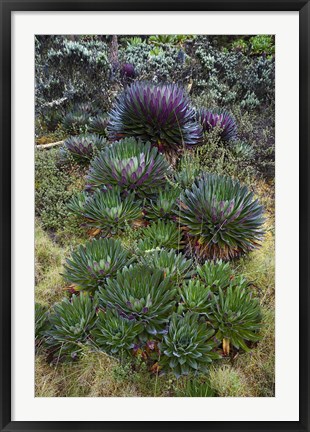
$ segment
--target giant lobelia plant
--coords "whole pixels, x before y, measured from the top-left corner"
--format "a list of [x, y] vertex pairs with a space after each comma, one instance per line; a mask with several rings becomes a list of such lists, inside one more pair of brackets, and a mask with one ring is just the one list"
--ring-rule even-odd
[[225, 110], [209, 110], [206, 108], [202, 108], [197, 111], [197, 119], [203, 128], [204, 132], [210, 132], [217, 126], [220, 130], [220, 136], [222, 140], [227, 142], [237, 139], [237, 127], [236, 122], [232, 115]]
[[212, 361], [220, 358], [220, 355], [214, 351], [217, 345], [216, 341], [213, 339], [214, 331], [206, 322], [199, 320], [199, 315], [188, 311], [184, 316], [173, 314], [170, 321], [168, 332], [163, 338], [162, 342], [159, 345], [161, 353], [160, 364], [164, 371], [172, 371], [178, 377], [182, 375], [186, 375], [191, 372], [206, 372], [209, 366]]
[[109, 239], [95, 239], [86, 243], [85, 245], [81, 245], [72, 253], [71, 257], [66, 259], [63, 276], [66, 281], [75, 285], [75, 290], [84, 290], [92, 292], [102, 285], [107, 279], [116, 275], [117, 271], [130, 264], [132, 260], [128, 251], [124, 249], [119, 240]]
[[117, 186], [124, 192], [134, 192], [140, 197], [146, 197], [151, 196], [157, 193], [158, 189], [166, 185], [166, 177], [169, 166], [163, 155], [160, 154], [156, 148], [151, 148], [150, 143], [144, 143], [133, 138], [127, 138], [113, 144], [102, 152], [92, 162], [87, 178], [89, 190], [104, 186], [106, 187]]
[[83, 346], [89, 337], [89, 333], [95, 324], [96, 320], [96, 308], [97, 304], [87, 293], [83, 293], [79, 296], [73, 295], [71, 300], [65, 298], [60, 302], [55, 304], [49, 317], [50, 327], [46, 334], [46, 341], [49, 347], [53, 357], [66, 359], [70, 358], [75, 359], [83, 349]]
[[203, 260], [208, 259], [214, 260], [219, 259], [228, 260], [237, 257], [250, 251], [259, 246], [264, 233], [263, 228], [264, 219], [263, 214], [263, 207], [246, 186], [242, 186], [238, 181], [229, 177], [213, 174], [203, 173], [203, 175], [195, 180], [193, 186], [182, 194], [180, 200], [180, 211], [178, 211], [180, 222], [187, 232], [190, 251]]
[[176, 151], [186, 146], [193, 146], [201, 143], [202, 139], [202, 126], [196, 121], [194, 108], [192, 107], [188, 96], [180, 86], [173, 83], [157, 84], [141, 81], [137, 81], [127, 88], [119, 97], [113, 109], [110, 114], [110, 118], [108, 126], [108, 132], [111, 139], [117, 140], [126, 136], [134, 136], [144, 141], [149, 141], [154, 145], [164, 152]]
[[248, 342], [256, 342], [260, 340], [260, 336], [259, 331], [261, 327], [262, 318], [259, 300], [252, 297], [251, 292], [243, 286], [229, 286], [225, 292], [220, 287], [218, 296], [212, 304], [211, 309], [207, 315], [212, 325], [216, 330], [216, 338], [222, 341], [224, 354], [229, 355], [231, 345], [238, 349], [249, 351]]
[[94, 228], [100, 231], [102, 236], [109, 236], [117, 233], [123, 230], [134, 221], [142, 217], [141, 203], [138, 201], [133, 193], [129, 193], [124, 197], [121, 196], [121, 192], [119, 188], [115, 187], [111, 189], [97, 189], [92, 195], [85, 192], [81, 192], [74, 196], [67, 205], [70, 212], [84, 219], [84, 225], [90, 228]]
[[122, 356], [134, 348], [138, 335], [142, 333], [144, 329], [143, 324], [122, 316], [115, 310], [108, 309], [104, 312], [100, 311], [98, 315], [98, 319], [95, 327], [91, 332], [94, 344], [98, 349], [113, 355], [117, 354]]
[[151, 269], [147, 266], [133, 265], [128, 267], [124, 267], [123, 270], [118, 272], [115, 278], [107, 280], [103, 288], [100, 287], [98, 296], [101, 306], [117, 309], [120, 314], [126, 318], [143, 324], [145, 333], [154, 335], [159, 334], [164, 332], [175, 303], [176, 290], [172, 280], [168, 277], [166, 277], [163, 271], [156, 269]]

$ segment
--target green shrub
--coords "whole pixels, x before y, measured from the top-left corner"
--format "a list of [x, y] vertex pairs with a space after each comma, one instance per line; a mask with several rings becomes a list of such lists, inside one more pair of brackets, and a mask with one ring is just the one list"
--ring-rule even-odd
[[[184, 54], [180, 57], [180, 49], [181, 48], [169, 45], [162, 45], [159, 47], [153, 44], [139, 43], [139, 44], [127, 46], [120, 54], [123, 62], [132, 64], [135, 68], [137, 77], [153, 82], [173, 82], [180, 83], [182, 86], [189, 81], [192, 75], [191, 58], [182, 50]], [[160, 48], [160, 55], [151, 55], [152, 51], [154, 52], [155, 48]]]
[[89, 336], [89, 333], [95, 324], [96, 320], [96, 303], [91, 299], [89, 295], [83, 293], [79, 296], [73, 295], [70, 301], [66, 298], [59, 303], [55, 304], [49, 318], [51, 328], [46, 332], [47, 338], [47, 343], [54, 358], [62, 359], [75, 359], [82, 350], [83, 345]]
[[94, 134], [84, 134], [86, 135], [72, 136], [66, 139], [64, 143], [64, 147], [61, 149], [64, 160], [67, 155], [69, 155], [76, 162], [80, 164], [88, 164], [93, 157], [101, 150], [107, 145], [107, 141], [101, 136]]
[[48, 329], [48, 312], [47, 307], [44, 306], [39, 303], [35, 303], [35, 336], [36, 344], [40, 342], [44, 338], [46, 330]]
[[[238, 122], [240, 138], [252, 149], [253, 155], [246, 155], [248, 161], [250, 162], [252, 169], [267, 178], [273, 180], [275, 173], [275, 119], [274, 108], [271, 106], [265, 109], [264, 114], [259, 111], [255, 112], [245, 112], [242, 106], [234, 106], [234, 113]], [[243, 161], [239, 170], [240, 172], [244, 171], [245, 158], [242, 155]], [[232, 149], [233, 154], [237, 154], [235, 145]]]
[[274, 37], [270, 35], [257, 35], [250, 38], [251, 52], [253, 54], [264, 54], [271, 55], [275, 53], [275, 50]]
[[233, 146], [232, 149], [233, 153], [235, 154], [237, 158], [246, 159], [251, 159], [254, 155], [254, 151], [253, 147], [246, 143], [241, 141], [236, 141]]
[[[274, 85], [275, 77], [275, 60], [273, 56], [250, 56], [240, 50], [227, 51], [218, 49], [214, 42], [216, 37], [205, 37], [201, 36], [195, 40], [195, 54], [200, 65], [195, 82], [196, 86], [195, 93], [199, 94], [203, 90], [208, 96], [209, 102], [206, 106], [210, 106], [229, 107], [234, 104], [238, 104], [250, 94], [255, 98], [259, 107], [270, 105], [274, 107], [275, 97]], [[256, 36], [254, 40], [259, 50], [268, 45], [260, 44], [267, 36]]]
[[73, 197], [67, 205], [70, 212], [84, 219], [84, 226], [95, 228], [101, 231], [102, 235], [109, 236], [117, 233], [125, 229], [127, 224], [129, 224], [142, 217], [141, 203], [135, 200], [135, 197], [133, 193], [129, 193], [126, 197], [122, 198], [120, 189], [116, 187], [112, 189], [98, 189], [91, 195], [84, 192], [78, 194]]
[[117, 100], [116, 104], [111, 112], [108, 127], [109, 136], [113, 139], [119, 139], [125, 136], [133, 136], [144, 141], [149, 141], [152, 145], [156, 145], [161, 151], [169, 153], [179, 150], [186, 146], [190, 146], [200, 144], [202, 140], [202, 127], [196, 120], [195, 115], [195, 111], [192, 106], [189, 98], [182, 88], [174, 84], [155, 84], [143, 81], [139, 81], [126, 88]]
[[231, 45], [234, 50], [243, 52], [244, 54], [248, 49], [248, 45], [247, 41], [242, 38], [241, 38], [234, 40]]
[[226, 263], [220, 260], [214, 262], [212, 261], [207, 261], [202, 265], [197, 267], [197, 272], [202, 281], [214, 292], [218, 292], [218, 288], [224, 289], [228, 287], [231, 283], [234, 277], [234, 273], [229, 263]]
[[125, 267], [122, 271], [117, 273], [116, 278], [107, 280], [105, 286], [99, 290], [99, 298], [100, 304], [104, 307], [117, 308], [121, 315], [127, 318], [143, 324], [145, 331], [149, 334], [155, 335], [164, 332], [174, 305], [176, 291], [170, 278], [164, 276], [164, 272], [158, 269], [153, 270], [145, 266], [135, 266]]
[[174, 222], [170, 221], [166, 221], [159, 220], [158, 222], [154, 222], [146, 228], [141, 231], [141, 239], [138, 243], [138, 251], [147, 251], [158, 248], [175, 249], [180, 249], [183, 247], [183, 243], [181, 234], [177, 226]]
[[[89, 101], [92, 107], [99, 105], [103, 111], [110, 108], [112, 90], [110, 85], [109, 76], [111, 67], [108, 60], [108, 48], [106, 43], [100, 40], [101, 35], [91, 40], [84, 40], [82, 36], [73, 36], [74, 40], [69, 40], [70, 36], [62, 35], [55, 36], [37, 35], [35, 39], [35, 50], [36, 84], [35, 88], [36, 102], [36, 113], [44, 119], [52, 112], [72, 112], [65, 121], [65, 126], [74, 133], [80, 133], [82, 128], [83, 132], [89, 119], [88, 112], [81, 112], [79, 105], [81, 101]], [[92, 116], [98, 113], [91, 112]]]
[[199, 322], [198, 314], [187, 312], [184, 317], [176, 314], [172, 315], [167, 335], [164, 335], [163, 340], [160, 344], [161, 353], [160, 364], [164, 371], [172, 370], [176, 377], [193, 372], [205, 372], [208, 366], [212, 361], [221, 358], [214, 350], [216, 343], [211, 339], [215, 331], [204, 323]]
[[94, 291], [108, 279], [115, 276], [117, 272], [132, 261], [128, 252], [121, 245], [119, 241], [112, 239], [95, 239], [89, 242], [84, 245], [80, 245], [76, 251], [72, 252], [71, 258], [66, 260], [63, 276], [66, 281], [75, 285], [75, 289], [80, 290]]
[[117, 354], [122, 355], [133, 349], [138, 335], [142, 333], [144, 329], [143, 325], [120, 315], [116, 312], [108, 309], [106, 312], [99, 311], [98, 318], [95, 328], [91, 332], [95, 345], [98, 349], [114, 355]]
[[202, 382], [196, 378], [192, 379], [188, 379], [186, 385], [183, 389], [178, 391], [176, 396], [181, 397], [213, 397], [217, 396], [215, 391], [211, 386], [209, 381], [203, 382]]
[[166, 182], [166, 176], [169, 167], [164, 157], [158, 152], [156, 148], [151, 148], [150, 143], [144, 143], [133, 138], [127, 138], [113, 144], [102, 152], [98, 157], [93, 160], [87, 177], [89, 188], [93, 189], [104, 186], [118, 186], [122, 190], [127, 192], [132, 191], [136, 193], [139, 197], [145, 197], [150, 196], [157, 192], [158, 188], [165, 186]]
[[139, 262], [153, 269], [159, 269], [163, 271], [166, 276], [177, 282], [181, 281], [185, 278], [191, 277], [194, 273], [193, 266], [193, 262], [191, 259], [187, 259], [182, 253], [176, 253], [173, 249], [169, 251], [163, 249], [146, 252], [145, 254], [139, 257]]
[[148, 39], [149, 43], [156, 45], [160, 45], [173, 44], [175, 40], [175, 36], [173, 35], [168, 34], [166, 35], [160, 34], [162, 35], [150, 35]]
[[177, 208], [177, 199], [180, 194], [180, 190], [177, 188], [166, 187], [165, 189], [159, 191], [159, 193], [156, 198], [150, 200], [146, 202], [144, 209], [145, 218], [153, 220], [164, 219], [162, 220], [172, 219], [175, 217], [174, 212]]
[[254, 194], [248, 190], [246, 186], [241, 186], [239, 182], [227, 177], [204, 173], [201, 177], [197, 178], [191, 189], [186, 190], [181, 197], [181, 205], [179, 215], [180, 223], [186, 227], [191, 251], [202, 259], [223, 259], [227, 260], [237, 257], [250, 251], [259, 246], [259, 243], [263, 236], [263, 207], [254, 198]]
[[259, 331], [261, 327], [261, 322], [262, 318], [258, 299], [252, 299], [252, 295], [248, 289], [246, 289], [242, 286], [229, 286], [225, 293], [220, 287], [218, 298], [212, 304], [212, 310], [209, 312], [208, 317], [213, 326], [216, 330], [216, 338], [223, 341], [223, 348], [224, 354], [229, 354], [231, 345], [238, 349], [249, 351], [249, 348], [246, 342], [257, 342], [260, 338]]
[[131, 37], [129, 38], [128, 38], [126, 42], [127, 42], [127, 46], [138, 46], [142, 44], [145, 44], [145, 40], [144, 42], [141, 37]]
[[[191, 187], [195, 179], [199, 174], [201, 169], [199, 157], [196, 155], [198, 154], [191, 151], [186, 151], [188, 152], [184, 152], [183, 156], [179, 163], [178, 170], [174, 174], [174, 180], [178, 187], [184, 190]], [[199, 147], [203, 148], [204, 146]]]
[[200, 314], [206, 315], [210, 309], [213, 298], [210, 288], [200, 281], [196, 279], [191, 279], [191, 280], [184, 282], [182, 286], [179, 291], [181, 296], [179, 308], [179, 312], [186, 311], [196, 312]]

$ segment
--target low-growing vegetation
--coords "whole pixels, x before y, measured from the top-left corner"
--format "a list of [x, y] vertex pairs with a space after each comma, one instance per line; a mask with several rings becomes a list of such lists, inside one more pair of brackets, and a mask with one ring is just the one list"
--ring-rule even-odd
[[274, 299], [275, 295], [274, 204], [274, 37], [267, 35], [237, 36], [154, 35], [150, 36], [36, 36], [36, 167], [36, 277], [35, 300], [36, 397], [106, 397], [110, 396], [203, 397], [274, 397]]

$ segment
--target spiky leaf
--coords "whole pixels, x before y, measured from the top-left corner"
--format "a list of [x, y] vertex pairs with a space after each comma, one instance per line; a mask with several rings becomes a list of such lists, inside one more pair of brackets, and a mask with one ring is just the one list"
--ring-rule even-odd
[[161, 219], [166, 220], [175, 218], [174, 211], [176, 211], [178, 207], [177, 204], [177, 198], [179, 197], [180, 193], [179, 189], [175, 189], [168, 187], [164, 189], [159, 191], [158, 195], [147, 202], [144, 208], [145, 217], [152, 220], [156, 220]]

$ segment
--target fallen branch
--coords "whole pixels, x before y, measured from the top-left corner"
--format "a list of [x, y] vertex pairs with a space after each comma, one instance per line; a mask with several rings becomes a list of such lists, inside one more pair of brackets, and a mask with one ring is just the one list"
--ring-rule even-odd
[[51, 148], [55, 146], [56, 146], [60, 145], [64, 143], [64, 140], [63, 140], [61, 141], [60, 141], [52, 143], [37, 145], [36, 146], [37, 149], [40, 150]]

